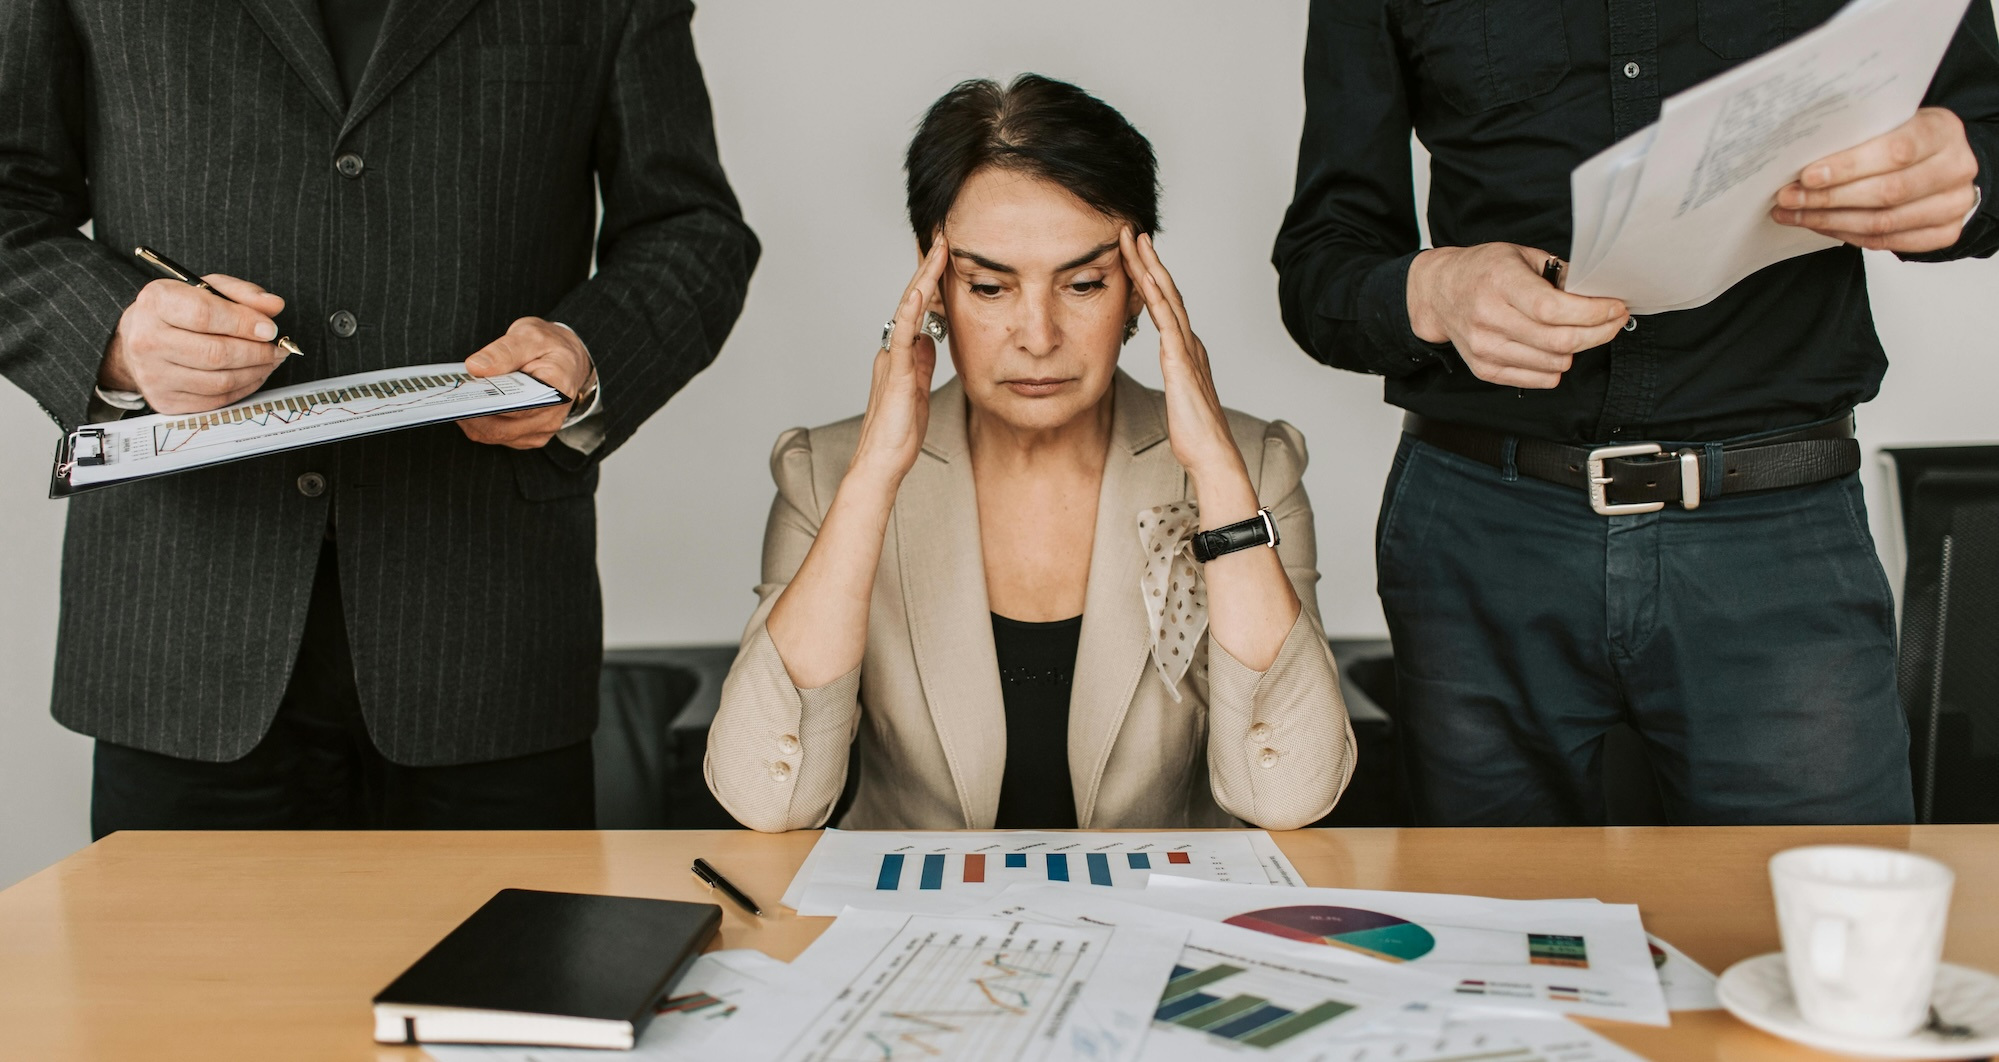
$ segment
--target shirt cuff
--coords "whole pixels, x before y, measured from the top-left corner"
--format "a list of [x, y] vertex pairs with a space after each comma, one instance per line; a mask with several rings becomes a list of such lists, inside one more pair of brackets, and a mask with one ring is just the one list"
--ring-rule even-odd
[[86, 413], [94, 424], [121, 419], [125, 413], [146, 409], [146, 401], [141, 393], [94, 386], [92, 398]]
[[1361, 330], [1369, 346], [1367, 360], [1374, 371], [1386, 376], [1399, 377], [1437, 365], [1450, 366], [1449, 355], [1454, 349], [1451, 343], [1429, 343], [1415, 335], [1408, 309], [1408, 280], [1411, 264], [1419, 251], [1377, 264], [1363, 280], [1360, 296], [1361, 312]]
[[[584, 455], [592, 454], [602, 445], [606, 433], [603, 412], [603, 393], [600, 376], [596, 373], [593, 357], [591, 376], [599, 381], [587, 408], [572, 411], [556, 434], [555, 440]], [[579, 344], [583, 342], [580, 336], [572, 327], [560, 322], [550, 322], [577, 337]], [[586, 357], [590, 355], [585, 343]]]

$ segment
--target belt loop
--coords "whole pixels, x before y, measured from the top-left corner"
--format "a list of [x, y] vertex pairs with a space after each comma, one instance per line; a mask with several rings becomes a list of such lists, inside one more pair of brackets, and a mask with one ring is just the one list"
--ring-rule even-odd
[[1519, 441], [1518, 437], [1509, 435], [1505, 437], [1502, 447], [1502, 457], [1501, 468], [1503, 481], [1509, 483], [1517, 482], [1519, 478], [1519, 472], [1516, 458]]
[[1704, 498], [1716, 498], [1722, 494], [1725, 477], [1724, 443], [1710, 442], [1704, 446], [1705, 470], [1702, 494]]

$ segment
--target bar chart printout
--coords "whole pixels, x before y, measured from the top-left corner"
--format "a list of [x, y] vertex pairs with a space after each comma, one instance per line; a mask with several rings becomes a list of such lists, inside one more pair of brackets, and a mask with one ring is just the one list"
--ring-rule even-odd
[[1253, 838], [1268, 838], [1258, 830], [1147, 834], [1019, 832], [961, 833], [903, 833], [826, 830], [787, 891], [784, 901], [804, 914], [837, 914], [847, 906], [884, 910], [950, 912], [1016, 884], [1054, 883], [1114, 889], [1142, 889], [1151, 875], [1167, 875], [1203, 881], [1266, 884], [1290, 868], [1272, 869], [1268, 860], [1282, 860], [1273, 843], [1263, 852]]

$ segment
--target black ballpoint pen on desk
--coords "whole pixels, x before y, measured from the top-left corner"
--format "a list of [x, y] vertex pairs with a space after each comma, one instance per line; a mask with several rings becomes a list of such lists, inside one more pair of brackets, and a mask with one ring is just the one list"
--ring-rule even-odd
[[[204, 281], [201, 277], [174, 262], [161, 253], [141, 245], [134, 250], [134, 255], [171, 278], [205, 290], [228, 302], [236, 302]], [[294, 356], [304, 356], [304, 352], [289, 336], [279, 335], [273, 342], [276, 346]]]
[[698, 858], [693, 861], [691, 869], [695, 876], [711, 887], [719, 890], [733, 902], [754, 916], [761, 917], [760, 906], [746, 894], [730, 882], [703, 859]]

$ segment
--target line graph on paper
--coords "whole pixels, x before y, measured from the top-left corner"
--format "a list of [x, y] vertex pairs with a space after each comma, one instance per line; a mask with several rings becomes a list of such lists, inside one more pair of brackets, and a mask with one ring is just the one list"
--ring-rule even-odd
[[964, 933], [911, 927], [895, 938], [799, 1043], [806, 1050], [797, 1057], [815, 1062], [891, 1062], [951, 1060], [966, 1062], [1003, 1062], [1040, 1057], [1048, 1048], [1047, 1040], [1035, 1040], [1094, 968], [1101, 941], [1096, 929], [1016, 924], [1010, 934]]
[[271, 389], [219, 409], [191, 414], [155, 413], [84, 426], [71, 433], [58, 459], [56, 494], [385, 432], [564, 403], [569, 396], [522, 372], [478, 379], [465, 372], [463, 363], [451, 362], [361, 373]]
[[436, 410], [453, 404], [519, 393], [521, 385], [510, 379], [480, 379], [463, 372], [417, 373], [335, 385], [299, 393], [251, 400], [211, 412], [166, 419], [152, 426], [153, 451], [158, 455], [184, 453], [208, 447], [230, 446], [316, 421], [365, 420], [420, 406]]

